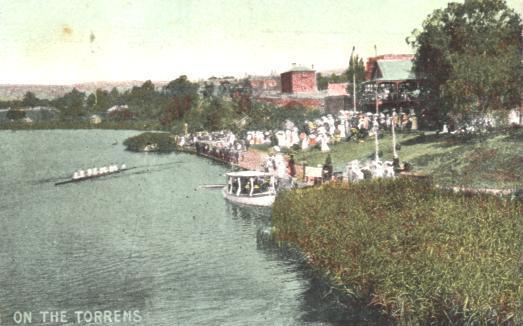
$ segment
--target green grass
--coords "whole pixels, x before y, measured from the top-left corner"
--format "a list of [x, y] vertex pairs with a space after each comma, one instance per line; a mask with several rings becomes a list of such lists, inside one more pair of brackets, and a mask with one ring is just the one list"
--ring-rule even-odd
[[[415, 133], [409, 134], [398, 134], [397, 141], [401, 144], [401, 148], [398, 152], [401, 161], [412, 163], [415, 170], [426, 173], [431, 175], [436, 183], [443, 185], [461, 185], [474, 187], [501, 188], [521, 188], [523, 184], [523, 128], [509, 128], [493, 132], [487, 135], [469, 136], [458, 136]], [[366, 160], [374, 155], [374, 138], [366, 138], [363, 142], [346, 142], [331, 146], [331, 155], [335, 169], [342, 170], [347, 162], [355, 159]], [[327, 154], [315, 149], [305, 152], [295, 152], [295, 158], [296, 162], [306, 161], [309, 165], [323, 164]], [[381, 159], [392, 160], [392, 143], [390, 135], [385, 135], [380, 141]]]
[[297, 244], [310, 258], [311, 264], [323, 270], [336, 286], [342, 288], [362, 306], [370, 305], [379, 309], [401, 324], [440, 324], [515, 325], [522, 322], [523, 283], [521, 276], [521, 260], [523, 207], [521, 202], [502, 199], [492, 196], [455, 194], [436, 189], [430, 184], [401, 178], [396, 180], [380, 180], [348, 185], [344, 184], [333, 184], [284, 192], [279, 195], [273, 207], [273, 222], [278, 240]]

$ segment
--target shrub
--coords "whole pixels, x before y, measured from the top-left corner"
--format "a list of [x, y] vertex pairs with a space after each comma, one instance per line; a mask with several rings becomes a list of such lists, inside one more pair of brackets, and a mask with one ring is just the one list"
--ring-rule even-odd
[[124, 145], [127, 146], [127, 149], [133, 151], [143, 151], [146, 146], [156, 144], [157, 146], [157, 151], [165, 152], [172, 151], [176, 149], [176, 143], [174, 139], [170, 133], [162, 132], [146, 132], [139, 135], [129, 138], [124, 141]]
[[392, 316], [399, 324], [516, 324], [523, 321], [521, 314], [521, 289], [520, 258], [522, 242], [521, 231], [523, 211], [521, 202], [483, 195], [456, 194], [433, 188], [430, 183], [404, 179], [391, 180], [376, 180], [354, 184], [330, 184], [315, 188], [302, 189], [280, 193], [273, 207], [273, 221], [278, 239], [297, 244], [310, 258], [311, 263], [325, 271], [332, 281], [346, 287], [361, 303], [375, 306]]

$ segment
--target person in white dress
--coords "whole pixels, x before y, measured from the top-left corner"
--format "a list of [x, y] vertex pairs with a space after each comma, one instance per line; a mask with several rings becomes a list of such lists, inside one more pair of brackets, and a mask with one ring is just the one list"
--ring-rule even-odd
[[309, 146], [309, 138], [306, 134], [302, 141], [301, 149], [304, 151], [308, 150]]
[[320, 149], [322, 152], [326, 152], [330, 151], [330, 149], [328, 145], [328, 141], [329, 139], [327, 135], [326, 134], [322, 134], [321, 136], [320, 134], [320, 140], [319, 138], [320, 145]]

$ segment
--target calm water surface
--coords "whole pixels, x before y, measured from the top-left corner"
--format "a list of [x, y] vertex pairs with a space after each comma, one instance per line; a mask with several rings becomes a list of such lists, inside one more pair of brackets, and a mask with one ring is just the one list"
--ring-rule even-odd
[[[68, 324], [78, 324], [73, 311], [138, 311], [141, 319], [114, 325], [329, 325], [345, 318], [340, 308], [324, 299], [307, 271], [276, 249], [257, 246], [256, 229], [270, 224], [270, 211], [239, 208], [226, 203], [218, 190], [198, 189], [198, 185], [223, 183], [226, 167], [186, 154], [141, 154], [126, 152], [121, 142], [138, 131], [64, 130], [46, 131], [0, 131], [0, 314], [0, 325], [11, 325], [16, 311], [32, 312], [32, 325], [42, 321], [39, 311], [63, 310], [67, 312]], [[137, 168], [120, 174], [89, 181], [59, 186], [53, 185], [76, 169], [106, 165], [114, 162]]]

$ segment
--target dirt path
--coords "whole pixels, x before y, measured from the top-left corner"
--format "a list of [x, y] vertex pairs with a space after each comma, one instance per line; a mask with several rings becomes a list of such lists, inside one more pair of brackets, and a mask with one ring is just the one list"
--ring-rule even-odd
[[[251, 149], [243, 153], [243, 159], [240, 160], [238, 166], [244, 169], [251, 170], [256, 170], [263, 171], [263, 163], [265, 158], [268, 154], [264, 152], [257, 150]], [[301, 165], [297, 164], [295, 165], [297, 177], [300, 178], [303, 176], [303, 169]], [[288, 160], [288, 156], [284, 155], [287, 167]]]
[[238, 166], [244, 169], [251, 170], [263, 170], [263, 163], [264, 159], [267, 154], [263, 152], [256, 150], [252, 150], [252, 149], [243, 153], [242, 157], [239, 162]]

